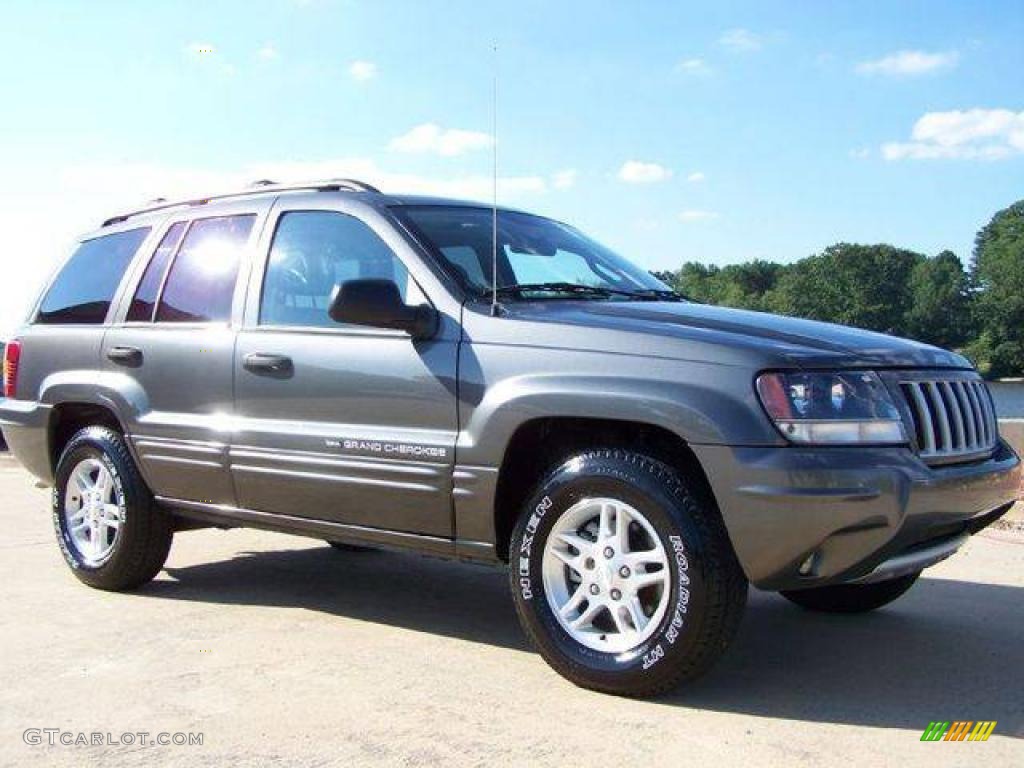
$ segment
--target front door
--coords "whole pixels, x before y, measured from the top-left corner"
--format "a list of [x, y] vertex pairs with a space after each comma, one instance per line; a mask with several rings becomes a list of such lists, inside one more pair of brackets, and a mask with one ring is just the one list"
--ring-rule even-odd
[[385, 238], [395, 239], [378, 220], [327, 208], [312, 208], [282, 198], [271, 216], [266, 236], [268, 256], [254, 271], [244, 325], [238, 337], [235, 356], [235, 431], [230, 453], [230, 466], [240, 508], [382, 529], [447, 537], [452, 535], [451, 477], [456, 433], [456, 366], [459, 322], [443, 311], [439, 334], [429, 341], [413, 341], [405, 332], [337, 324], [328, 317], [327, 308], [334, 286], [346, 280], [365, 277], [394, 279], [409, 304], [428, 300], [405, 264]]

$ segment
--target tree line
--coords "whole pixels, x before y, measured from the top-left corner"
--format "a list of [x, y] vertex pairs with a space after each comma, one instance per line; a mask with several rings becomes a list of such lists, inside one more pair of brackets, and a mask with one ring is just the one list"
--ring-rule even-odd
[[871, 245], [839, 243], [789, 265], [761, 260], [721, 267], [688, 261], [679, 270], [656, 273], [657, 277], [695, 301], [840, 323], [910, 338], [962, 352], [989, 378], [1024, 376], [1024, 199], [997, 213], [977, 234], [970, 263], [966, 267], [956, 254], [947, 250], [931, 256], [886, 244]]

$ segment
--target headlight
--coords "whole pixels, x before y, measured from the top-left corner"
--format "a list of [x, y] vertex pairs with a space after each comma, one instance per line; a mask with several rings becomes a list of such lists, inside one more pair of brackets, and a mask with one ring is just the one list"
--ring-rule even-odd
[[872, 372], [859, 371], [855, 372], [814, 372], [766, 373], [759, 376], [756, 383], [757, 392], [768, 414], [785, 437], [793, 442], [820, 444], [849, 444], [864, 443], [899, 444], [907, 441], [900, 415], [888, 392], [877, 375]]

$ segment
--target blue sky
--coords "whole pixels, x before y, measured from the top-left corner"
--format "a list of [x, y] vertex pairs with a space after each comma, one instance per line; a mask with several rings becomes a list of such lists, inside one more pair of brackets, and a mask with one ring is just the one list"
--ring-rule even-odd
[[570, 221], [649, 269], [671, 268], [688, 259], [722, 264], [756, 258], [793, 261], [837, 241], [888, 242], [930, 253], [949, 247], [967, 259], [975, 232], [997, 210], [1024, 196], [1024, 2], [679, 3], [401, 2], [342, 0], [268, 0], [264, 2], [148, 3], [6, 3], [2, 10], [0, 157], [0, 222], [12, 246], [0, 258], [0, 336], [6, 331], [68, 240], [116, 208], [159, 195], [204, 191], [255, 179], [360, 174], [392, 191], [430, 191], [479, 198], [489, 194], [492, 44], [498, 44], [501, 201]]

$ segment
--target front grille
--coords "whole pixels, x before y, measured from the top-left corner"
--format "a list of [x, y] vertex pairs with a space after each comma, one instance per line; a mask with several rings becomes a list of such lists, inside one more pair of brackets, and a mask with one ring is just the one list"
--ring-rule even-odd
[[985, 384], [978, 379], [946, 378], [906, 381], [899, 383], [912, 418], [918, 452], [923, 459], [938, 462], [966, 460], [992, 452], [998, 442], [998, 429], [993, 405]]

